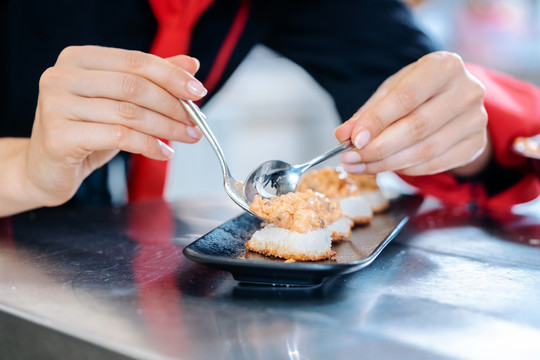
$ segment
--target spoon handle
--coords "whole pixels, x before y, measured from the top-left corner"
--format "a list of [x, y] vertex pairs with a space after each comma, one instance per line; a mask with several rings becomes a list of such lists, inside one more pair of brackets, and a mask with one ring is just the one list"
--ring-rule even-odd
[[333, 148], [325, 152], [313, 159], [307, 162], [297, 166], [301, 173], [314, 166], [340, 153], [353, 148], [353, 146], [350, 140], [346, 140]]
[[221, 167], [222, 172], [225, 177], [230, 177], [230, 171], [227, 164], [225, 159], [224, 154], [216, 138], [211, 130], [207, 124], [205, 120], [206, 116], [200, 110], [191, 100], [179, 100], [193, 120], [203, 133], [207, 139], [217, 156]]
[[183, 100], [179, 100], [190, 116], [203, 133], [207, 139], [217, 156], [219, 161], [223, 176], [223, 182], [225, 191], [230, 198], [239, 206], [254, 216], [256, 216], [249, 208], [243, 193], [243, 184], [237, 181], [231, 174], [225, 159], [224, 154], [216, 138], [206, 122], [206, 117], [198, 107], [190, 100], [185, 101]]

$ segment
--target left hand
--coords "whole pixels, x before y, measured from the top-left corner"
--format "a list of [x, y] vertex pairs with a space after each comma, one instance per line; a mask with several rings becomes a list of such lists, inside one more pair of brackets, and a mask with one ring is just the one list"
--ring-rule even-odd
[[350, 138], [356, 148], [341, 155], [341, 159], [347, 171], [358, 174], [364, 173], [371, 174], [387, 171], [395, 171], [404, 175], [427, 175], [454, 169], [458, 173], [463, 170], [461, 175], [469, 175], [478, 171], [487, 163], [489, 152], [485, 151], [488, 140], [487, 135], [487, 115], [483, 102], [485, 90], [482, 84], [468, 72], [459, 56], [455, 54], [441, 51], [432, 53], [407, 66], [385, 81], [365, 104], [347, 121], [336, 129], [335, 136], [340, 142]]

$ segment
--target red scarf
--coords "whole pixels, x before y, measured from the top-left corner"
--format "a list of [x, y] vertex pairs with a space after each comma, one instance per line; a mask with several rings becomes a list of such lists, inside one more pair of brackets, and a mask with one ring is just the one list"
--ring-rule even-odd
[[[180, 54], [187, 54], [190, 44], [192, 31], [199, 18], [209, 7], [213, 0], [149, 0], [150, 4], [158, 23], [157, 33], [151, 48], [151, 53], [165, 58]], [[128, 196], [130, 201], [144, 200], [162, 197], [167, 171], [168, 162], [153, 160], [138, 154], [132, 154], [129, 173]]]
[[[200, 17], [208, 8], [214, 0], [149, 0], [158, 23], [158, 30], [150, 52], [163, 58], [181, 54], [187, 54], [189, 49], [193, 29]], [[167, 173], [167, 162], [152, 160], [137, 154], [133, 154], [130, 167], [128, 190], [128, 197], [130, 201], [153, 199], [162, 197]], [[207, 76], [203, 83], [210, 93], [217, 85], [222, 75], [246, 24], [250, 8], [251, 0], [242, 0], [238, 11]]]

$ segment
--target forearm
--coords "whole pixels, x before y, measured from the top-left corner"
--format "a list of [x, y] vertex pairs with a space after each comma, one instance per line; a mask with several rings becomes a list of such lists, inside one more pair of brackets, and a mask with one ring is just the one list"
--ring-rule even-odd
[[0, 138], [0, 167], [2, 174], [0, 177], [0, 217], [4, 217], [35, 208], [42, 206], [38, 199], [27, 190], [26, 165], [26, 158], [30, 139], [26, 138]]

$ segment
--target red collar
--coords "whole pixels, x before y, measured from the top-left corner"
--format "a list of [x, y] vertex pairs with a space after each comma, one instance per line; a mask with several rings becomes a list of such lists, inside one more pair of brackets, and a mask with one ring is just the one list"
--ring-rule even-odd
[[151, 50], [152, 53], [161, 57], [168, 57], [188, 53], [193, 28], [202, 14], [206, 11], [214, 0], [149, 0], [150, 4], [158, 23], [158, 29]]

